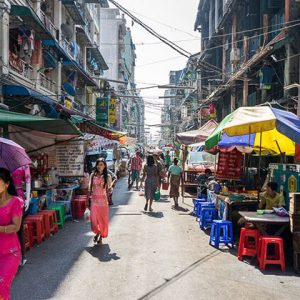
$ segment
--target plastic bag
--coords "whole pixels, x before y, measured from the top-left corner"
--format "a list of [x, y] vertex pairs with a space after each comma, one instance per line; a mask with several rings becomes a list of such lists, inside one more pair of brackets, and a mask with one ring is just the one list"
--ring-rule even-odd
[[84, 213], [84, 219], [86, 222], [90, 222], [90, 211], [87, 207]]
[[160, 191], [161, 190], [157, 189], [154, 195], [154, 199], [155, 201], [159, 201], [160, 199], [160, 195], [161, 197], [160, 192]]

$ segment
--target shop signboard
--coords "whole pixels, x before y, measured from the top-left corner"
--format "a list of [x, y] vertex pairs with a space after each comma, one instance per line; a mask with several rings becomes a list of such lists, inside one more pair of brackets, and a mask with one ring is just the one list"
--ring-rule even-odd
[[63, 143], [56, 145], [56, 160], [58, 175], [65, 177], [70, 177], [83, 176], [84, 172], [84, 141], [73, 141], [69, 142]]
[[235, 149], [229, 152], [220, 152], [219, 155], [217, 172], [216, 177], [219, 179], [236, 180], [240, 180], [242, 175], [242, 169], [243, 155], [239, 150]]
[[117, 100], [114, 98], [110, 98], [109, 107], [109, 123], [111, 124], [115, 124], [116, 120], [116, 104]]
[[108, 97], [104, 97], [100, 98], [100, 97], [96, 99], [96, 122], [101, 125], [104, 125], [108, 123], [108, 113], [109, 103], [109, 99]]

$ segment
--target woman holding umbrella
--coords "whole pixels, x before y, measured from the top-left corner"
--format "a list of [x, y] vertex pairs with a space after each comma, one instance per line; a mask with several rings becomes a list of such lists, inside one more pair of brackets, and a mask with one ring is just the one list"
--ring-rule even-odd
[[0, 246], [0, 299], [8, 300], [10, 297], [10, 286], [19, 266], [21, 255], [21, 251], [17, 233], [19, 231], [21, 224], [23, 209], [23, 202], [19, 197], [15, 196], [16, 192], [12, 180], [10, 173], [7, 169], [0, 168]]

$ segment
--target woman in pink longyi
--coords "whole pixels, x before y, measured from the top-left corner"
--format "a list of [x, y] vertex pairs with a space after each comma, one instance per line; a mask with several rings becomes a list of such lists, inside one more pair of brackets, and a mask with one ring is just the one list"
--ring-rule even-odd
[[7, 169], [0, 168], [0, 300], [10, 300], [10, 290], [11, 284], [20, 264], [21, 253], [19, 240], [17, 234], [20, 228], [23, 210], [23, 201], [18, 197], [12, 195], [16, 194], [10, 173]]
[[95, 233], [94, 242], [100, 244], [102, 243], [102, 238], [107, 238], [108, 234], [109, 206], [108, 205], [108, 193], [111, 188], [112, 181], [111, 177], [108, 173], [107, 169], [107, 165], [104, 159], [102, 158], [97, 160], [95, 170], [91, 175], [91, 178], [89, 188], [89, 193], [91, 197], [90, 212], [91, 229]]

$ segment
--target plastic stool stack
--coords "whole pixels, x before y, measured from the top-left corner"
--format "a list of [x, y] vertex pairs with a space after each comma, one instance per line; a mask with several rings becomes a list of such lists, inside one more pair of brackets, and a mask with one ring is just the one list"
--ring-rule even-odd
[[203, 203], [208, 201], [207, 200], [203, 198], [194, 198], [193, 201], [194, 206], [193, 213], [196, 217], [197, 216], [198, 206], [199, 203]]
[[197, 206], [196, 217], [196, 221], [198, 221], [198, 218], [200, 220], [201, 213], [202, 209], [206, 207], [210, 208], [214, 208], [216, 206], [211, 202], [198, 202]]
[[[284, 272], [286, 268], [285, 265], [285, 260], [283, 243], [283, 239], [279, 237], [271, 236], [262, 236], [259, 241], [259, 246], [258, 259], [259, 267], [261, 270], [265, 270], [267, 264], [279, 265], [281, 266], [281, 270]], [[274, 254], [269, 254], [268, 251], [268, 246], [272, 244], [273, 246], [274, 244]]]
[[210, 227], [211, 227], [213, 220], [216, 220], [217, 218], [217, 210], [213, 207], [202, 207], [201, 209], [199, 225], [201, 229], [206, 229]]
[[233, 248], [234, 241], [232, 221], [220, 220], [213, 220], [211, 229], [210, 234], [210, 239], [209, 244], [214, 246], [215, 248], [219, 249], [219, 244], [224, 244], [229, 247], [231, 243], [231, 248]]
[[23, 239], [24, 247], [26, 251], [31, 250], [29, 249], [33, 247], [32, 232], [31, 233], [32, 227], [28, 225], [30, 224], [24, 224], [23, 227]]
[[258, 249], [260, 233], [257, 229], [243, 228], [241, 228], [240, 234], [240, 238], [238, 250], [238, 259], [241, 260], [243, 259], [243, 256], [248, 256], [253, 257], [257, 255], [258, 253]]
[[56, 211], [54, 210], [42, 210], [44, 211], [40, 211], [39, 214], [43, 214], [46, 215], [49, 220], [50, 230], [50, 234], [54, 234], [58, 232], [58, 225]]
[[57, 222], [60, 227], [63, 228], [65, 223], [65, 205], [63, 204], [59, 204], [53, 203], [47, 207], [47, 210], [55, 210], [56, 212], [57, 218]]
[[40, 215], [30, 215], [25, 218], [24, 224], [27, 224], [32, 227], [32, 239], [38, 243], [36, 244], [41, 244], [42, 242], [45, 238], [45, 229], [44, 231], [45, 226], [44, 221], [44, 217]]

